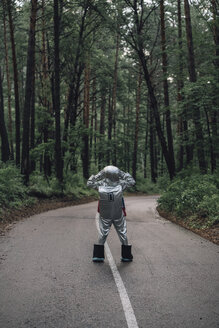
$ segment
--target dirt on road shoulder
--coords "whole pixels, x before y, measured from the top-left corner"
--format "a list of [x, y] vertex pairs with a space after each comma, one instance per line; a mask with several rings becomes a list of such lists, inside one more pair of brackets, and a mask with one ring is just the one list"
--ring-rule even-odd
[[185, 221], [181, 219], [177, 218], [169, 213], [166, 212], [158, 208], [157, 209], [160, 216], [164, 217], [164, 218], [189, 230], [214, 243], [218, 245], [219, 245], [219, 224], [217, 224], [210, 228], [203, 229], [193, 228]]

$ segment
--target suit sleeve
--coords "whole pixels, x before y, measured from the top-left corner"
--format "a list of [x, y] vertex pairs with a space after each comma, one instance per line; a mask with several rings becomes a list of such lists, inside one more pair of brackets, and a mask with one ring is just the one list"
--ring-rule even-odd
[[127, 188], [129, 188], [135, 185], [136, 182], [135, 181], [132, 176], [128, 173], [126, 173], [122, 171], [120, 171], [120, 183], [124, 191]]
[[102, 185], [104, 177], [104, 172], [103, 170], [101, 171], [96, 175], [90, 175], [92, 176], [88, 179], [87, 183], [87, 186], [94, 189], [98, 189], [99, 186]]

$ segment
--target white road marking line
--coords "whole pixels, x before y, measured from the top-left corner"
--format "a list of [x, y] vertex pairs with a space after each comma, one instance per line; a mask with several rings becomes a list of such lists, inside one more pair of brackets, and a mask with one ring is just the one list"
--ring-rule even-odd
[[[138, 326], [136, 318], [130, 301], [125, 287], [114, 260], [111, 252], [107, 242], [105, 244], [105, 250], [110, 267], [117, 287], [121, 301], [123, 308], [128, 327], [129, 328], [138, 328]], [[99, 232], [99, 226], [98, 222], [99, 218], [99, 214], [97, 212], [96, 219], [96, 223], [97, 229]]]

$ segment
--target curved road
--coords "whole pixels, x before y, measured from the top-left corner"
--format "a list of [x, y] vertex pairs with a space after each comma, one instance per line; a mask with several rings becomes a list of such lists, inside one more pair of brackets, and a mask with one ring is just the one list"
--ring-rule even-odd
[[[16, 224], [8, 234], [0, 239], [0, 328], [121, 328], [219, 328], [219, 247], [188, 231], [160, 217], [156, 212], [156, 196], [126, 197], [128, 229], [128, 237], [133, 246], [134, 261], [128, 264], [120, 262], [120, 243], [113, 227], [107, 240], [112, 258], [107, 257], [103, 264], [92, 263], [92, 245], [97, 241], [97, 231], [95, 220], [97, 202], [54, 210], [34, 216]], [[122, 297], [117, 285], [122, 283], [130, 304], [125, 313]], [[121, 281], [116, 284], [114, 279], [115, 270]], [[136, 320], [133, 324], [127, 317], [132, 313]], [[114, 260], [114, 268], [111, 267]]]

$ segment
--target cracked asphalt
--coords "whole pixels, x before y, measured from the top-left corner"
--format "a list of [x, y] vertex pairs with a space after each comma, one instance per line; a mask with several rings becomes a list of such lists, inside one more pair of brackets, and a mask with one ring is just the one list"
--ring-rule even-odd
[[[93, 244], [97, 242], [97, 232], [95, 221], [97, 202], [63, 208], [36, 215], [15, 224], [12, 230], [0, 238], [0, 328], [125, 328], [127, 325], [118, 291], [107, 258], [103, 264], [92, 263]], [[120, 263], [120, 242], [113, 227], [107, 241], [131, 302], [139, 328], [219, 328], [219, 250], [218, 246], [185, 229], [174, 224], [160, 217], [156, 211], [156, 196], [126, 197], [128, 235], [129, 241], [133, 246], [134, 261], [130, 263]]]

